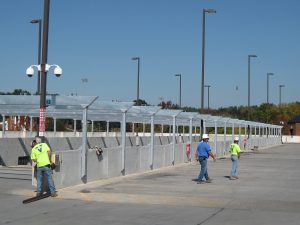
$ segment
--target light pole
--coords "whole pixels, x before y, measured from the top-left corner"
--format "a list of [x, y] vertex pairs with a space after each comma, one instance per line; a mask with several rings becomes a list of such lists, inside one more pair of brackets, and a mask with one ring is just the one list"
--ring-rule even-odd
[[[202, 70], [201, 93], [201, 112], [203, 112], [204, 108], [204, 75], [205, 67], [204, 69], [205, 55], [205, 17], [206, 13], [216, 13], [216, 10], [214, 9], [203, 9], [203, 18], [202, 35]], [[203, 120], [201, 120], [201, 139], [202, 137], [204, 128], [203, 124]]]
[[282, 84], [280, 85], [279, 86], [279, 106], [281, 106], [281, 89], [286, 86]]
[[[48, 40], [49, 22], [50, 2], [50, 0], [44, 0], [44, 8], [43, 29], [43, 35], [42, 56], [42, 60], [40, 69], [41, 73], [41, 77], [40, 96], [40, 107], [39, 132], [39, 136], [40, 136], [44, 137], [45, 129], [45, 122], [46, 102], [46, 89], [47, 73], [46, 68], [48, 52]], [[44, 141], [44, 138], [41, 139]]]
[[174, 76], [179, 77], [179, 84], [180, 82], [179, 89], [179, 108], [181, 108], [181, 74], [177, 74]]
[[[41, 61], [41, 24], [42, 20], [40, 19], [35, 19], [30, 22], [30, 23], [35, 24], [39, 24], [38, 39], [38, 65], [40, 65]], [[37, 86], [37, 94], [40, 94], [40, 86], [41, 76], [40, 71], [38, 71]]]
[[269, 104], [269, 76], [273, 76], [275, 74], [271, 73], [267, 73], [267, 104]]
[[250, 111], [249, 113], [250, 109], [250, 60], [251, 58], [255, 58], [258, 56], [254, 55], [248, 55], [248, 120], [250, 120]]
[[209, 90], [211, 86], [212, 85], [205, 85], [205, 86], [208, 90], [208, 110], [210, 108], [209, 101], [210, 96], [209, 98], [209, 92], [210, 94]]
[[205, 70], [204, 66], [205, 58], [205, 17], [206, 13], [216, 13], [216, 10], [214, 9], [203, 9], [203, 18], [202, 41], [202, 74], [201, 91], [201, 111], [203, 111], [204, 107], [204, 75]]
[[[38, 123], [37, 123], [39, 127], [38, 132], [38, 136], [40, 136], [43, 142], [44, 137], [45, 127], [45, 122], [46, 102], [46, 86], [43, 90], [43, 88], [41, 89], [40, 98], [40, 114], [39, 118]], [[41, 76], [42, 79], [41, 80], [43, 83], [43, 78], [49, 70], [50, 68], [55, 67], [54, 70], [54, 75], [55, 73], [56, 77], [60, 77], [62, 73], [62, 71], [61, 67], [55, 64], [51, 65], [47, 64], [43, 67], [45, 67], [45, 70], [44, 75]], [[33, 65], [29, 66], [26, 70], [26, 73], [28, 77], [32, 77], [34, 74], [34, 69], [35, 67], [38, 71], [38, 74], [40, 74], [42, 70], [43, 65], [41, 64], [39, 65]], [[44, 83], [46, 82], [45, 80]]]
[[41, 73], [40, 97], [40, 102], [39, 131], [39, 135], [41, 138], [43, 142], [44, 140], [45, 126], [45, 122], [46, 100], [46, 77], [47, 73], [51, 67], [55, 67], [54, 72], [55, 76], [60, 76], [62, 73], [62, 69], [57, 65], [48, 65], [47, 63], [48, 45], [48, 36], [49, 18], [50, 4], [50, 0], [44, 0], [44, 8], [43, 29], [43, 35], [42, 56], [42, 61], [40, 65], [31, 65], [31, 66], [27, 68], [26, 72], [29, 77], [32, 77], [34, 73], [34, 68], [37, 68]]
[[138, 66], [137, 81], [137, 94], [136, 105], [138, 105], [139, 99], [139, 82], [140, 68], [140, 57], [133, 57], [132, 60], [137, 60], [138, 62]]

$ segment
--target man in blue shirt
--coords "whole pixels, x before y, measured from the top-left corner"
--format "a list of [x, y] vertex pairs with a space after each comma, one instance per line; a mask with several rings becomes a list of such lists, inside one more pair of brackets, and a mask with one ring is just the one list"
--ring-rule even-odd
[[[203, 134], [202, 139], [197, 148], [197, 153], [196, 151], [197, 157], [197, 158], [201, 166], [200, 175], [199, 173], [198, 180], [197, 184], [207, 183], [211, 183], [212, 179], [209, 178], [207, 170], [207, 159], [211, 156], [215, 162], [216, 159], [212, 152], [211, 151], [210, 145], [208, 143], [209, 137], [207, 134]], [[205, 177], [205, 181], [204, 182], [203, 177]]]

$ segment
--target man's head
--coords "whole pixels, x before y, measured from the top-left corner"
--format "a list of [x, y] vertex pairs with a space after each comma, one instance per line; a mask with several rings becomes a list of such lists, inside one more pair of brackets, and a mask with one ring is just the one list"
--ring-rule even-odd
[[239, 138], [237, 137], [234, 138], [234, 143], [238, 143], [239, 142]]
[[31, 143], [31, 148], [32, 148], [37, 144], [36, 140], [33, 140]]
[[203, 134], [202, 136], [202, 140], [207, 142], [209, 139], [209, 138], [208, 134]]
[[36, 143], [40, 144], [38, 143], [42, 143], [42, 138], [40, 136], [36, 136], [35, 138], [36, 142]]

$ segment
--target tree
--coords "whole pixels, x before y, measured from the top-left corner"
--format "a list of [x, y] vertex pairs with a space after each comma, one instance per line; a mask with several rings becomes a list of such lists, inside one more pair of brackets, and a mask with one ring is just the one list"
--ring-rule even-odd
[[166, 101], [162, 101], [158, 106], [161, 106], [162, 109], [179, 109], [179, 105], [171, 103], [173, 102], [169, 100], [170, 101], [164, 102]]
[[139, 100], [135, 100], [133, 101], [135, 106], [148, 106], [148, 104], [145, 100], [141, 99], [137, 99]]
[[0, 95], [31, 95], [31, 93], [25, 90], [19, 89], [14, 89], [14, 91], [12, 92], [5, 92], [7, 93], [3, 92], [0, 92]]

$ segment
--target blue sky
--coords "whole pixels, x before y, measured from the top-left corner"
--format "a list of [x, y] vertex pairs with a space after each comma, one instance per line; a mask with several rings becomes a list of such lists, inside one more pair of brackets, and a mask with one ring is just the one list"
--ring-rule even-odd
[[[182, 106], [201, 107], [202, 14], [203, 8], [214, 8], [218, 13], [206, 15], [206, 38], [205, 83], [210, 85], [210, 107], [214, 108], [239, 105], [247, 105], [248, 54], [255, 54], [259, 57], [251, 59], [251, 105], [259, 105], [266, 101], [267, 73], [271, 72], [275, 74], [270, 79], [269, 103], [279, 104], [279, 85], [284, 84], [282, 91], [282, 102], [300, 101], [300, 73], [300, 25], [300, 0], [51, 0], [49, 32], [48, 64], [58, 64], [63, 68], [63, 75], [57, 79], [51, 70], [47, 76], [47, 92], [65, 95], [76, 93], [80, 95], [96, 95], [105, 100], [133, 101], [136, 97], [137, 79], [137, 62], [130, 59], [136, 56], [141, 57], [140, 80], [140, 98], [153, 105], [157, 105], [162, 100], [179, 103], [179, 80], [174, 74], [182, 74]], [[43, 18], [44, 0], [0, 0], [0, 25], [1, 29], [0, 42], [0, 91], [5, 92], [20, 88], [34, 93], [37, 85], [36, 77], [28, 78], [25, 73], [26, 67], [37, 63], [38, 26], [30, 23], [32, 19]], [[207, 88], [205, 94], [205, 108], [207, 105]], [[89, 82], [81, 82], [85, 78]]]

